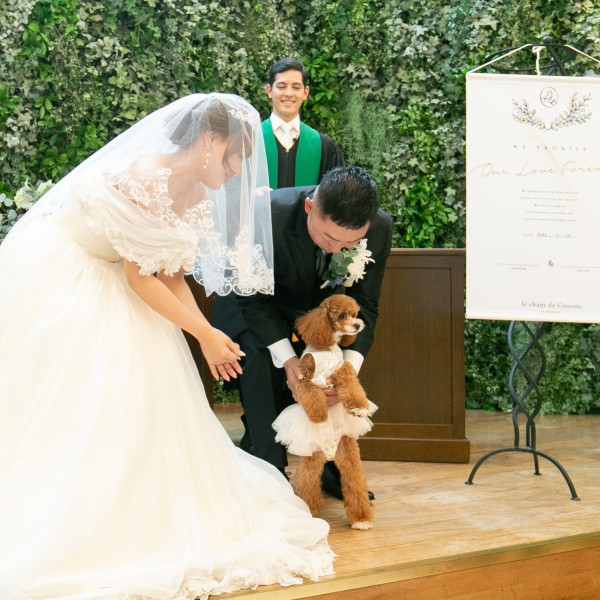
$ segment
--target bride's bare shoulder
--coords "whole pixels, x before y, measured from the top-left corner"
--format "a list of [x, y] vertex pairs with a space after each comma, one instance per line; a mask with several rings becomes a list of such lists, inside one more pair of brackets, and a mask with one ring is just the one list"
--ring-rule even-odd
[[145, 154], [134, 159], [128, 169], [129, 175], [137, 179], [141, 178], [150, 173], [154, 173], [167, 166], [166, 165], [163, 156], [156, 154]]

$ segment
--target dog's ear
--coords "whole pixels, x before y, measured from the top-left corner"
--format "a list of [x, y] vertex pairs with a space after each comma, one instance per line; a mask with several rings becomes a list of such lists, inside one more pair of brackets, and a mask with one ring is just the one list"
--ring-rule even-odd
[[344, 335], [340, 340], [338, 343], [340, 346], [345, 347], [350, 345], [355, 342], [356, 336], [357, 335]]
[[329, 323], [327, 309], [321, 305], [298, 318], [295, 323], [297, 331], [300, 337], [306, 344], [318, 349], [324, 349], [333, 346], [335, 343], [333, 332]]

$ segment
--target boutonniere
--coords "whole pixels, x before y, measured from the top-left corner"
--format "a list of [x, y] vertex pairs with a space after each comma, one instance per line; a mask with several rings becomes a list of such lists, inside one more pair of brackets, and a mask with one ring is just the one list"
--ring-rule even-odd
[[340, 250], [336, 253], [332, 254], [328, 269], [323, 273], [322, 278], [325, 282], [321, 285], [321, 289], [328, 287], [335, 287], [342, 285], [346, 287], [350, 287], [364, 276], [366, 263], [371, 262], [376, 262], [371, 257], [371, 251], [367, 249], [367, 239], [362, 239], [359, 243], [350, 248]]

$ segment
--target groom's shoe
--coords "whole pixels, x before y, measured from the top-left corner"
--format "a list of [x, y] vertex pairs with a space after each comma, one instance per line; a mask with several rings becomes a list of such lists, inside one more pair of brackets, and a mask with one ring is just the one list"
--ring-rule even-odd
[[[335, 465], [335, 463], [327, 462], [324, 467], [321, 478], [321, 487], [323, 492], [339, 500], [343, 500], [343, 496], [341, 488], [341, 484], [339, 471]], [[373, 492], [368, 491], [368, 497], [370, 501], [375, 499]]]

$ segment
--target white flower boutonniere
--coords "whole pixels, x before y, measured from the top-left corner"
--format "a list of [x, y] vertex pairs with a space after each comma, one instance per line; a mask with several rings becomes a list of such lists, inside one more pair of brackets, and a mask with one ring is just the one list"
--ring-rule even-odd
[[371, 251], [367, 249], [367, 239], [362, 239], [360, 242], [351, 248], [343, 249], [331, 256], [329, 267], [322, 275], [324, 282], [321, 286], [321, 289], [328, 287], [335, 287], [342, 285], [346, 287], [350, 287], [364, 276], [366, 263], [371, 262], [376, 262], [371, 257]]

